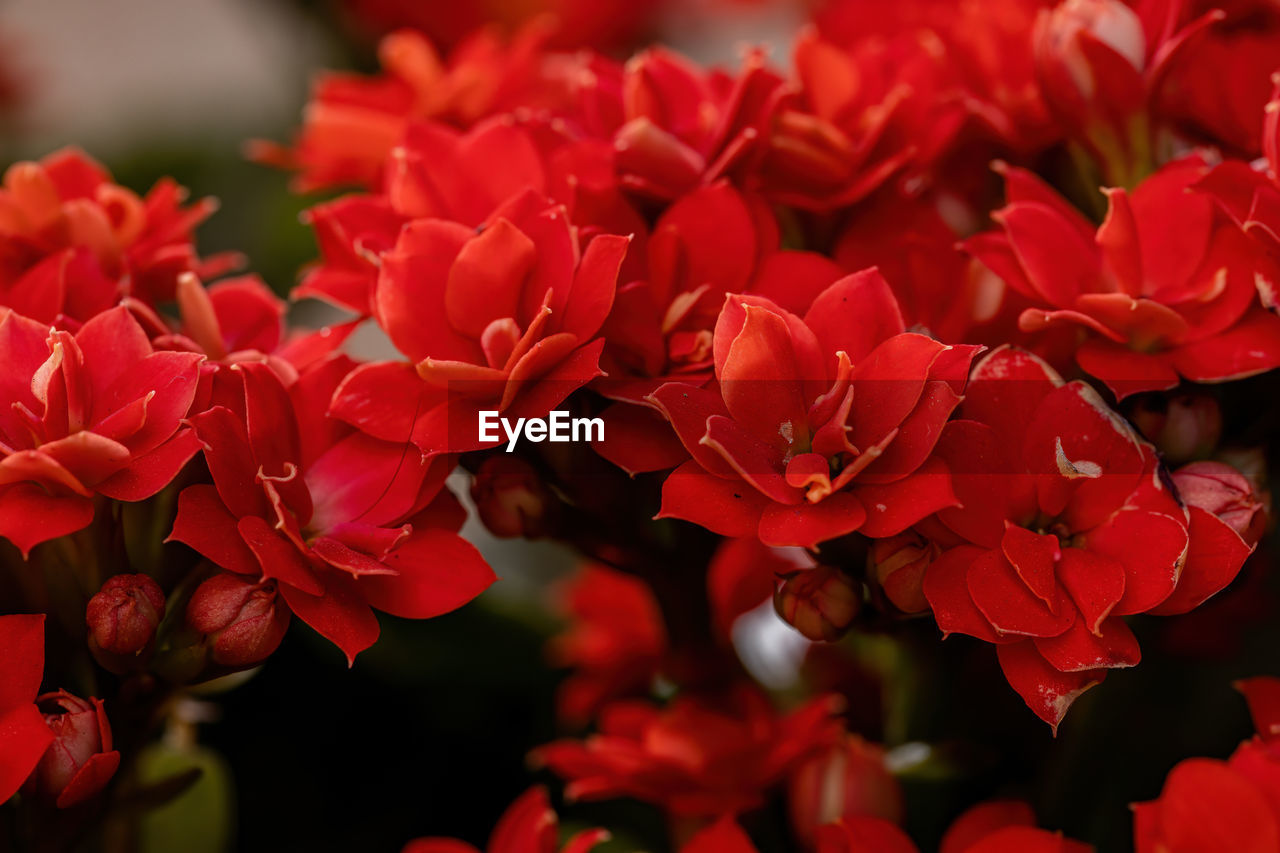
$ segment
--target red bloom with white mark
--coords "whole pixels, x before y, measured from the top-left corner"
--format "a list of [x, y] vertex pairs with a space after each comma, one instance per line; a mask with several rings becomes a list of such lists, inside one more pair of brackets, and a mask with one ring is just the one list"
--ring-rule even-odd
[[442, 484], [451, 467], [446, 457], [427, 462], [411, 447], [381, 442], [325, 417], [328, 400], [352, 363], [338, 356], [305, 373], [287, 390], [266, 363], [247, 363], [234, 366], [243, 386], [243, 405], [235, 411], [220, 405], [190, 419], [213, 477], [213, 485], [191, 485], [181, 493], [171, 539], [184, 542], [216, 564], [248, 579], [272, 579], [285, 603], [302, 620], [340, 647], [350, 660], [376, 640], [380, 629], [372, 608], [408, 618], [428, 618], [455, 609], [480, 594], [495, 578], [477, 551], [455, 534], [460, 522], [456, 502]]
[[1190, 519], [1162, 477], [1153, 451], [1083, 382], [1066, 383], [1044, 362], [1024, 351], [1001, 347], [975, 367], [958, 420], [947, 425], [938, 450], [950, 466], [959, 506], [943, 509], [921, 529], [949, 548], [926, 568], [923, 590], [942, 631], [964, 633], [995, 644], [1007, 679], [1035, 712], [1055, 729], [1076, 696], [1103, 679], [1107, 669], [1137, 665], [1140, 655], [1138, 644], [1121, 616], [1145, 612], [1176, 613], [1191, 609], [1234, 579], [1250, 549], [1235, 535], [1236, 550], [1222, 548], [1216, 519]]

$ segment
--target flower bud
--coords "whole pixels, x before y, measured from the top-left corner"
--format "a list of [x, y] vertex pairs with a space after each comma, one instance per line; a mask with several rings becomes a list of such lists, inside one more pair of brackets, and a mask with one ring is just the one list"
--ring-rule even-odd
[[54, 800], [58, 808], [67, 808], [88, 799], [103, 789], [118, 767], [121, 755], [112, 749], [111, 730], [100, 699], [83, 700], [63, 690], [38, 697], [37, 701], [55, 738], [40, 760], [24, 788], [26, 794]]
[[850, 734], [843, 741], [816, 754], [799, 767], [791, 778], [788, 788], [788, 804], [793, 832], [810, 847], [819, 827], [850, 817], [874, 817], [898, 824], [903, 816], [903, 796], [899, 783], [886, 766], [884, 748]]
[[1207, 456], [1214, 451], [1221, 436], [1223, 425], [1220, 406], [1212, 396], [1197, 394], [1181, 394], [1164, 401], [1158, 399], [1142, 403], [1133, 412], [1132, 419], [1144, 435], [1153, 442], [1170, 464], [1179, 464]]
[[810, 640], [831, 642], [842, 636], [850, 627], [860, 608], [861, 600], [860, 586], [842, 571], [826, 566], [818, 566], [786, 575], [774, 594], [775, 610], [781, 618]]
[[491, 456], [485, 459], [475, 477], [471, 492], [481, 520], [495, 536], [536, 538], [551, 532], [558, 507], [558, 502], [534, 469], [526, 462], [518, 458], [503, 456]]
[[912, 531], [906, 531], [895, 536], [873, 541], [868, 556], [869, 574], [878, 584], [892, 604], [904, 613], [918, 613], [930, 609], [922, 589], [925, 571], [929, 565], [939, 554], [940, 548]]
[[290, 611], [278, 598], [274, 581], [251, 582], [231, 573], [222, 573], [203, 582], [193, 594], [186, 611], [187, 623], [205, 635], [212, 661], [219, 665], [239, 668], [257, 665], [274, 652], [282, 640], [290, 619]]
[[1202, 509], [1216, 516], [1237, 532], [1248, 545], [1252, 546], [1261, 538], [1266, 526], [1266, 505], [1258, 496], [1253, 484], [1238, 470], [1222, 462], [1205, 461], [1188, 464], [1171, 474], [1184, 505]]
[[86, 619], [91, 643], [104, 651], [117, 655], [139, 655], [154, 641], [156, 630], [163, 616], [165, 605], [165, 596], [156, 582], [144, 573], [112, 576], [89, 601], [86, 610]]
[[[1049, 97], [1057, 96], [1072, 100], [1094, 101], [1095, 96], [1105, 96], [1099, 89], [1099, 83], [1106, 84], [1104, 69], [1095, 67], [1093, 52], [1084, 46], [1087, 41], [1106, 48], [1128, 63], [1135, 72], [1141, 72], [1145, 64], [1146, 40], [1142, 23], [1136, 12], [1121, 0], [1066, 0], [1053, 9], [1045, 12], [1037, 23], [1035, 54], [1037, 66], [1046, 79]], [[1073, 92], [1054, 91], [1055, 86], [1061, 86], [1068, 81], [1075, 87]]]

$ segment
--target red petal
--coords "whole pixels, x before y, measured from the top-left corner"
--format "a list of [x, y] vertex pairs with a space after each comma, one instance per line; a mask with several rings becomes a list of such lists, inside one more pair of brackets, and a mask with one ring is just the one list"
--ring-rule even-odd
[[43, 677], [44, 659], [44, 626], [46, 618], [44, 614], [20, 614], [0, 616], [0, 647], [3, 651], [3, 664], [0, 668], [0, 713], [6, 713], [14, 708], [34, 702]]
[[803, 503], [796, 505], [769, 504], [764, 510], [759, 523], [759, 541], [771, 546], [796, 546], [813, 548], [823, 541], [837, 538], [857, 530], [866, 518], [866, 512], [857, 498], [846, 492], [837, 492], [816, 503]]
[[475, 547], [451, 531], [427, 529], [415, 532], [401, 542], [382, 562], [399, 574], [361, 576], [357, 586], [369, 604], [378, 609], [404, 618], [419, 619], [431, 618], [456, 609], [471, 601], [497, 580], [494, 572]]
[[788, 324], [781, 316], [758, 306], [747, 306], [744, 324], [734, 339], [719, 371], [723, 398], [730, 415], [759, 440], [783, 454], [798, 444], [808, 442], [807, 407]]
[[720, 535], [735, 537], [756, 536], [761, 514], [770, 503], [769, 499], [738, 478], [728, 479], [712, 475], [691, 459], [666, 477], [662, 491], [662, 506], [656, 518], [678, 518], [698, 524]]
[[647, 406], [616, 402], [603, 411], [600, 416], [605, 422], [604, 441], [592, 443], [592, 448], [604, 458], [633, 476], [639, 473], [672, 469], [689, 458], [689, 454], [678, 437], [659, 412]]
[[98, 422], [140, 398], [153, 394], [147, 405], [146, 420], [142, 427], [124, 440], [135, 454], [144, 453], [156, 448], [176, 432], [182, 419], [187, 416], [195, 396], [203, 356], [193, 353], [157, 352], [130, 366], [103, 391], [95, 393], [93, 403], [93, 422]]
[[40, 712], [30, 700], [26, 703], [0, 713], [0, 753], [4, 758], [0, 763], [0, 803], [4, 803], [17, 792], [35, 768], [54, 737]]
[[1055, 590], [1055, 598], [1050, 602], [1052, 609], [1031, 593], [1002, 554], [988, 550], [976, 558], [968, 569], [967, 580], [969, 592], [976, 606], [998, 632], [1035, 637], [1050, 637], [1058, 635], [1069, 629], [1077, 614], [1066, 600], [1061, 590]]
[[1236, 853], [1268, 853], [1280, 848], [1280, 826], [1275, 813], [1257, 787], [1222, 762], [1205, 758], [1192, 758], [1179, 763], [1167, 776], [1160, 798], [1154, 805], [1158, 809], [1156, 834], [1160, 848], [1175, 851], [1232, 851]]
[[255, 556], [240, 537], [236, 519], [228, 512], [215, 487], [204, 483], [186, 487], [179, 495], [177, 512], [172, 531], [166, 540], [182, 542], [220, 566], [236, 573], [257, 576], [261, 570]]
[[93, 501], [79, 496], [54, 496], [34, 483], [24, 482], [0, 488], [0, 537], [6, 538], [20, 550], [25, 559], [34, 546], [46, 541], [81, 530], [90, 524], [94, 516]]
[[894, 336], [878, 346], [853, 368], [852, 378], [855, 391], [850, 419], [850, 441], [862, 451], [878, 443], [891, 431], [899, 427], [917, 406], [925, 387], [931, 367], [945, 348], [943, 344], [921, 335], [910, 333]]
[[277, 579], [289, 585], [312, 595], [321, 595], [324, 588], [316, 578], [311, 566], [294, 544], [257, 516], [249, 516], [238, 519], [237, 528], [244, 542], [257, 558], [264, 577]]
[[1034, 643], [1028, 642], [997, 646], [997, 653], [1002, 670], [1009, 683], [1036, 715], [1050, 725], [1056, 736], [1057, 729], [1068, 709], [1078, 696], [1105, 679], [1106, 669], [1072, 673], [1062, 673], [1050, 666], [1036, 650]]
[[286, 583], [279, 588], [291, 610], [308, 625], [340, 648], [346, 656], [349, 666], [354, 664], [355, 655], [373, 645], [380, 632], [376, 617], [360, 593], [357, 581], [336, 573], [329, 573], [325, 576], [323, 595], [312, 596]]
[[342, 420], [377, 438], [388, 441], [405, 442], [413, 436], [416, 421], [435, 403], [444, 398], [445, 392], [439, 389], [430, 389], [417, 374], [412, 365], [402, 362], [377, 362], [358, 366], [349, 373], [334, 392], [330, 412], [331, 416]]
[[1038, 534], [1007, 522], [1001, 546], [1004, 556], [1030, 591], [1050, 608], [1054, 607], [1058, 597], [1057, 582], [1057, 561], [1063, 556], [1057, 537], [1050, 534]]
[[120, 762], [120, 753], [116, 751], [93, 754], [78, 770], [58, 796], [56, 802], [58, 809], [68, 808], [84, 801], [100, 792], [117, 770]]
[[925, 572], [923, 590], [938, 625], [945, 635], [961, 633], [993, 643], [1002, 642], [1003, 638], [995, 632], [988, 620], [976, 606], [970, 593], [967, 579], [969, 570], [974, 561], [990, 552], [974, 546], [963, 545], [945, 551], [929, 564]]
[[1269, 740], [1280, 734], [1280, 678], [1272, 677], [1255, 677], [1236, 682], [1235, 686], [1245, 695], [1256, 731], [1265, 739]]
[[1013, 250], [1030, 283], [1042, 298], [1051, 305], [1062, 307], [1074, 305], [1076, 296], [1096, 289], [1100, 274], [1100, 259], [1098, 249], [1066, 219], [1060, 211], [1040, 202], [1015, 202], [992, 215], [1003, 226]]
[[1227, 331], [1205, 339], [1186, 344], [1169, 352], [1168, 356], [1174, 368], [1184, 377], [1193, 381], [1218, 381], [1248, 377], [1273, 369], [1280, 365], [1280, 316], [1259, 309]]
[[1076, 353], [1076, 361], [1083, 370], [1100, 380], [1119, 400], [1136, 393], [1169, 389], [1177, 385], [1180, 378], [1167, 357], [1138, 352], [1116, 342], [1096, 339], [1083, 343]]
[[597, 334], [613, 306], [619, 271], [631, 242], [629, 237], [604, 234], [594, 237], [587, 246], [574, 277], [559, 325], [560, 330], [573, 333], [581, 340], [588, 340]]
[[262, 489], [256, 481], [257, 468], [243, 423], [231, 410], [221, 406], [216, 406], [189, 419], [197, 436], [204, 447], [204, 455], [222, 501], [232, 515], [238, 518], [246, 516], [266, 516], [270, 511]]
[[444, 309], [446, 281], [454, 261], [463, 247], [475, 234], [472, 229], [457, 223], [441, 220], [421, 220], [405, 226], [393, 251], [383, 254], [381, 268], [374, 294], [374, 315], [399, 351], [416, 363], [429, 356], [474, 361], [480, 354], [478, 345], [453, 328]]
[[882, 342], [906, 330], [897, 300], [888, 284], [875, 267], [840, 279], [817, 296], [804, 318], [805, 323], [815, 332], [824, 353], [846, 352], [852, 363], [857, 364]]
[[1126, 588], [1126, 573], [1121, 564], [1102, 555], [1078, 548], [1066, 548], [1063, 552], [1057, 571], [1058, 580], [1071, 597], [1080, 613], [1086, 630], [1096, 632], [1124, 595]]
[[1110, 520], [1086, 534], [1086, 547], [1090, 552], [1118, 563], [1125, 572], [1124, 595], [1116, 606], [1116, 613], [1122, 615], [1144, 612], [1166, 600], [1175, 588], [1188, 546], [1187, 528], [1182, 521], [1164, 514], [1135, 509], [1120, 511]]
[[1060, 636], [1049, 638], [1038, 638], [1034, 640], [1037, 651], [1054, 668], [1062, 672], [1078, 672], [1102, 668], [1109, 669], [1137, 666], [1141, 658], [1138, 642], [1124, 621], [1117, 617], [1103, 621], [1099, 637], [1091, 632], [1082, 619], [1077, 619], [1069, 630]]
[[1189, 543], [1184, 564], [1173, 593], [1147, 611], [1159, 615], [1176, 615], [1190, 611], [1223, 589], [1234, 580], [1252, 550], [1232, 527], [1211, 513], [1193, 505], [1189, 510]]
[[730, 816], [725, 816], [694, 834], [680, 849], [680, 853], [759, 853], [749, 837]]
[[951, 476], [945, 463], [936, 456], [926, 461], [915, 473], [894, 482], [882, 485], [857, 485], [852, 490], [867, 512], [867, 519], [860, 529], [863, 534], [873, 538], [883, 538], [900, 532], [933, 513], [959, 503], [952, 488]]
[[182, 429], [167, 441], [147, 454], [134, 458], [127, 468], [98, 484], [97, 489], [100, 493], [117, 500], [138, 501], [152, 497], [173, 482], [186, 463], [200, 450], [200, 443], [192, 429]]
[[971, 807], [953, 821], [942, 838], [939, 853], [966, 853], [975, 844], [987, 836], [1000, 829], [1018, 826], [1035, 827], [1036, 817], [1030, 805], [1023, 800], [993, 800]]

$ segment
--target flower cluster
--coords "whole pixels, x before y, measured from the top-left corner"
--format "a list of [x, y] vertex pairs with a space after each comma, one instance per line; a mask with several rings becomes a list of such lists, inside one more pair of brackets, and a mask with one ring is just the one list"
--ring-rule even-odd
[[[596, 38], [584, 4], [558, 3], [566, 30], [534, 17], [508, 34], [483, 28], [443, 51], [412, 25], [381, 38], [376, 75], [322, 75], [292, 144], [253, 143], [254, 159], [293, 171], [297, 191], [341, 190], [303, 215], [319, 248], [291, 295], [326, 302], [344, 318], [316, 331], [286, 324], [286, 305], [255, 275], [224, 277], [239, 259], [198, 254], [192, 231], [214, 208], [165, 180], [141, 198], [76, 150], [9, 167], [0, 197], [0, 613], [0, 732], [0, 797], [33, 814], [137, 796], [130, 752], [151, 737], [157, 715], [193, 686], [263, 664], [297, 619], [355, 660], [380, 637], [377, 613], [426, 620], [467, 605], [497, 579], [485, 556], [459, 532], [471, 513], [496, 537], [551, 538], [575, 550], [585, 565], [555, 590], [566, 627], [547, 642], [547, 661], [567, 671], [556, 705], [564, 736], [531, 749], [531, 763], [561, 781], [568, 802], [637, 799], [663, 815], [679, 851], [756, 851], [760, 815], [786, 815], [785, 836], [818, 853], [916, 851], [901, 772], [930, 750], [885, 710], [905, 665], [841, 654], [885, 642], [927, 657], [960, 647], [1009, 683], [992, 694], [1055, 736], [1075, 701], [1113, 670], [1138, 666], [1149, 635], [1229, 588], [1271, 530], [1264, 441], [1248, 407], [1273, 404], [1280, 357], [1280, 97], [1280, 23], [1273, 8], [1111, 0], [877, 3], [831, 0], [814, 15], [785, 66], [753, 47], [735, 68], [708, 67], [660, 46], [619, 62], [602, 52], [567, 48]], [[1139, 850], [1276, 849], [1275, 683], [1245, 682], [1261, 735], [1226, 762], [1190, 760], [1135, 815]], [[1026, 802], [968, 796], [941, 840], [944, 852], [1092, 849], [1043, 828]], [[496, 825], [487, 850], [588, 851], [609, 833], [586, 829], [561, 845], [547, 791], [531, 788]], [[530, 422], [560, 410], [601, 420], [604, 438], [592, 443], [494, 442], [481, 413]], [[804, 662], [786, 683], [768, 674], [780, 619]], [[378, 361], [344, 346], [359, 326], [386, 339]], [[434, 836], [411, 842], [405, 853], [475, 849]], [[46, 675], [44, 630], [60, 635]], [[405, 20], [392, 3], [365, 10]]]

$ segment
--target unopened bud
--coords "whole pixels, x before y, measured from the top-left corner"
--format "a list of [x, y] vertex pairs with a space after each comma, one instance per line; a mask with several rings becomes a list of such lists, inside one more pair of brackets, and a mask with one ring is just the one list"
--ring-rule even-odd
[[129, 574], [110, 577], [89, 601], [85, 611], [90, 641], [104, 651], [117, 655], [139, 655], [154, 641], [156, 630], [164, 614], [165, 596], [154, 580], [145, 574]]
[[801, 840], [812, 846], [819, 827], [851, 817], [873, 817], [899, 824], [903, 815], [903, 795], [899, 783], [886, 766], [884, 748], [850, 734], [842, 741], [816, 754], [801, 765], [791, 778], [788, 790], [788, 803], [793, 829]]
[[1238, 533], [1246, 543], [1252, 546], [1261, 538], [1266, 526], [1266, 506], [1259, 498], [1252, 483], [1240, 471], [1224, 463], [1205, 460], [1184, 466], [1171, 475], [1184, 504], [1202, 509], [1216, 516]]
[[28, 780], [24, 789], [28, 794], [53, 800], [60, 809], [78, 804], [100, 792], [119, 766], [120, 754], [112, 749], [111, 730], [100, 699], [85, 700], [61, 690], [38, 697], [37, 703], [55, 737]]
[[1223, 425], [1221, 409], [1214, 397], [1201, 394], [1181, 394], [1166, 400], [1157, 399], [1139, 404], [1131, 418], [1144, 435], [1154, 443], [1169, 463], [1175, 465], [1206, 457], [1214, 451], [1222, 434]]
[[785, 576], [775, 592], [774, 600], [775, 610], [781, 618], [810, 640], [830, 642], [840, 638], [851, 626], [860, 609], [861, 601], [860, 585], [843, 572], [827, 566], [818, 566], [811, 569], [801, 570]]
[[868, 558], [870, 575], [878, 584], [892, 604], [904, 613], [918, 613], [930, 609], [922, 588], [925, 571], [930, 563], [939, 555], [940, 548], [912, 531], [906, 531], [895, 536], [872, 541]]
[[471, 493], [481, 520], [495, 536], [536, 538], [548, 534], [553, 527], [559, 503], [538, 474], [528, 463], [516, 457], [491, 456], [484, 461], [476, 474]]
[[282, 641], [290, 619], [290, 611], [278, 598], [274, 581], [252, 582], [231, 573], [222, 573], [203, 582], [193, 594], [186, 611], [187, 623], [206, 636], [212, 662], [223, 666], [240, 668], [256, 665], [273, 653]]

